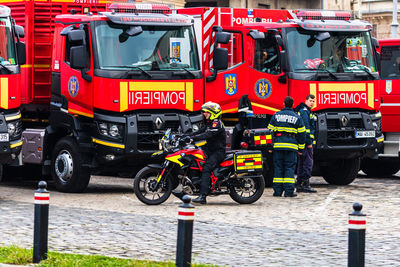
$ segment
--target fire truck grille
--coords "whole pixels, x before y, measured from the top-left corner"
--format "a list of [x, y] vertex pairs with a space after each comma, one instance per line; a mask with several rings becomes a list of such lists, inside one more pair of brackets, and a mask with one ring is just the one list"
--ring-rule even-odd
[[364, 138], [354, 138], [354, 130], [348, 130], [350, 131], [342, 130], [337, 130], [335, 131], [328, 131], [327, 140], [328, 138], [328, 145], [331, 146], [362, 146], [366, 144], [367, 140]]
[[164, 131], [170, 128], [174, 131], [178, 131], [177, 130], [180, 125], [180, 122], [178, 121], [165, 121], [158, 130], [157, 126], [151, 121], [139, 121], [138, 124], [138, 131], [140, 135], [143, 132], [151, 132], [160, 130], [164, 130]]
[[158, 141], [162, 138], [163, 134], [164, 133], [145, 132], [140, 132], [138, 135], [138, 150], [144, 150], [148, 151], [153, 150], [158, 150]]
[[358, 129], [362, 129], [364, 128], [364, 124], [362, 119], [360, 118], [350, 118], [346, 125], [343, 125], [343, 122], [339, 121], [341, 120], [336, 118], [334, 119], [329, 119], [327, 120], [327, 124], [328, 130], [333, 129], [340, 129], [343, 127], [350, 127]]

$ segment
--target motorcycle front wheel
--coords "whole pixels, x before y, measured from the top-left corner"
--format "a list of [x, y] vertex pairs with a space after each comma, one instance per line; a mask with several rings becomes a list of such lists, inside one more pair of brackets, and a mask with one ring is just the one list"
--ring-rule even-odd
[[230, 192], [230, 197], [235, 201], [240, 204], [249, 204], [253, 203], [259, 199], [262, 195], [264, 191], [265, 187], [265, 182], [263, 176], [247, 176], [241, 177], [237, 183], [231, 187]]
[[168, 177], [164, 177], [158, 184], [157, 179], [161, 172], [161, 170], [148, 167], [143, 167], [137, 174], [134, 180], [134, 192], [138, 199], [142, 202], [148, 205], [158, 205], [166, 201], [170, 195], [172, 190], [172, 185], [170, 180]]

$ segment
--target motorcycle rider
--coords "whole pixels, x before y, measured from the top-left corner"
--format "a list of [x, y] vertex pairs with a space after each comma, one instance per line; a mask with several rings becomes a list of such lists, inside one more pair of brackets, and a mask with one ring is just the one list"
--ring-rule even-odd
[[[211, 173], [216, 166], [223, 161], [225, 155], [226, 139], [224, 126], [221, 120], [222, 111], [219, 104], [210, 101], [202, 105], [201, 110], [205, 124], [199, 131], [190, 135], [190, 137], [193, 141], [206, 140], [207, 143], [202, 148], [207, 157], [203, 168], [201, 179], [200, 196], [194, 199], [193, 202], [197, 203], [206, 204], [206, 199], [209, 189]], [[172, 192], [177, 198], [182, 198], [184, 192]]]

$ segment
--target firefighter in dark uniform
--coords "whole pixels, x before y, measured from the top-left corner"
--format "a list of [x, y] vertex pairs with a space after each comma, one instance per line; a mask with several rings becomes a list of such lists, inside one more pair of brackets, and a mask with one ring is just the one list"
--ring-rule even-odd
[[302, 154], [298, 156], [297, 178], [296, 189], [297, 192], [316, 193], [317, 191], [311, 188], [309, 180], [311, 178], [313, 165], [313, 145], [315, 141], [316, 117], [314, 113], [311, 110], [315, 103], [315, 95], [307, 95], [305, 103], [301, 103], [296, 107], [295, 111], [297, 111], [304, 123], [306, 131], [305, 148]]
[[285, 108], [273, 115], [267, 128], [273, 131], [273, 153], [274, 171], [273, 186], [274, 192], [273, 196], [282, 196], [283, 192], [285, 197], [294, 197], [298, 195], [294, 192], [295, 182], [294, 174], [296, 166], [298, 152], [301, 155], [305, 145], [305, 128], [302, 120], [298, 114], [294, 112], [292, 108], [293, 104], [293, 97], [287, 96], [284, 101]]
[[222, 109], [218, 103], [208, 102], [203, 104], [201, 110], [206, 124], [197, 132], [190, 137], [194, 140], [192, 141], [206, 140], [206, 144], [203, 148], [207, 157], [203, 169], [201, 179], [200, 196], [194, 199], [193, 202], [197, 203], [206, 204], [206, 197], [209, 190], [211, 173], [216, 166], [223, 161], [225, 156], [226, 142], [225, 128], [221, 120]]

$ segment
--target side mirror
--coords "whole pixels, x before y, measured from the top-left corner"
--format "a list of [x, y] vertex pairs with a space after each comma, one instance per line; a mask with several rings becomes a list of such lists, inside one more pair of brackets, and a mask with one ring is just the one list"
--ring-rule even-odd
[[257, 30], [252, 30], [249, 32], [250, 38], [251, 36], [254, 40], [258, 40], [265, 39], [265, 35], [264, 32], [260, 32]]
[[228, 50], [225, 48], [218, 48], [218, 47], [214, 49], [213, 56], [213, 73], [212, 75], [207, 77], [206, 80], [208, 82], [214, 81], [216, 79], [218, 70], [223, 70], [228, 68]]
[[77, 46], [74, 46], [70, 48], [70, 64], [71, 68], [76, 69], [84, 69], [86, 66], [86, 50], [85, 46], [81, 45]]
[[289, 71], [289, 67], [288, 66], [286, 52], [285, 50], [281, 50], [280, 52], [281, 64], [282, 72], [286, 72]]
[[18, 37], [23, 38], [25, 37], [24, 29], [23, 27], [18, 25], [14, 25], [14, 29], [15, 33]]
[[73, 30], [69, 32], [68, 31], [67, 38], [68, 42], [72, 45], [71, 46], [77, 45], [81, 45], [85, 43], [85, 31], [83, 30]]
[[216, 70], [220, 70], [227, 69], [228, 67], [228, 50], [225, 48], [215, 48], [214, 52], [213, 53], [213, 68]]
[[327, 40], [331, 37], [329, 32], [321, 32], [319, 33], [315, 36], [315, 39], [320, 42], [326, 41]]
[[227, 44], [229, 41], [231, 37], [231, 33], [225, 32], [217, 32], [215, 37], [216, 43]]
[[26, 48], [25, 43], [21, 42], [17, 42], [16, 44], [17, 56], [18, 63], [19, 65], [23, 65], [26, 64]]
[[278, 44], [283, 50], [285, 49], [283, 41], [281, 35], [275, 35], [275, 38]]
[[372, 39], [372, 43], [373, 45], [376, 49], [379, 48], [379, 41], [375, 38], [370, 38]]

